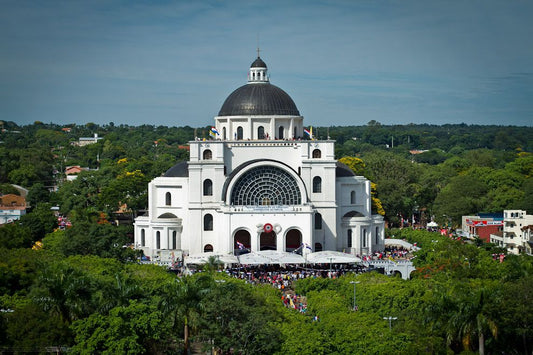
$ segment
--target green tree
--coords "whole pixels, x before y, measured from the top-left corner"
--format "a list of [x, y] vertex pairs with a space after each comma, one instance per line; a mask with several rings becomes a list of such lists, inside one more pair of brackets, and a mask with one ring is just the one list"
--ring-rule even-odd
[[168, 326], [159, 310], [153, 305], [146, 304], [133, 300], [127, 305], [113, 308], [108, 315], [96, 313], [92, 314], [87, 318], [79, 320], [73, 323], [72, 328], [75, 334], [75, 344], [70, 351], [75, 354], [136, 354], [157, 353], [172, 350], [172, 343], [166, 336], [169, 331]]
[[51, 210], [51, 205], [48, 203], [41, 203], [36, 206], [31, 212], [21, 217], [19, 223], [21, 225], [30, 229], [32, 236], [32, 241], [34, 242], [41, 239], [45, 237], [46, 234], [52, 232], [58, 225], [57, 218]]
[[50, 192], [45, 187], [42, 183], [35, 183], [29, 190], [26, 199], [27, 203], [31, 206], [35, 206], [39, 204], [40, 203], [45, 203], [49, 202], [50, 198]]
[[202, 300], [214, 283], [210, 274], [200, 273], [192, 276], [184, 276], [174, 281], [167, 284], [165, 292], [159, 306], [164, 315], [170, 317], [171, 321], [171, 329], [177, 329], [178, 324], [183, 326], [183, 353], [187, 355], [190, 347], [190, 335], [191, 327], [194, 331], [199, 322], [202, 305]]
[[278, 324], [281, 314], [281, 305], [279, 301], [279, 294], [270, 288], [264, 290], [260, 287], [253, 287], [240, 281], [226, 279], [219, 283], [216, 287], [212, 287], [202, 300], [202, 314], [199, 335], [211, 340], [215, 348], [220, 350], [224, 353], [232, 352], [242, 354], [272, 354], [279, 348], [282, 340]]
[[462, 216], [474, 214], [483, 211], [487, 205], [486, 200], [486, 195], [488, 188], [484, 182], [474, 176], [468, 175], [459, 175], [450, 179], [449, 184], [444, 187], [437, 196], [434, 203], [433, 211], [437, 221], [446, 222], [448, 217], [452, 219], [452, 222], [456, 225], [460, 224]]
[[26, 226], [22, 226], [18, 224], [7, 224], [0, 229], [0, 245], [4, 248], [8, 249], [21, 248], [28, 248], [32, 246], [34, 239], [30, 228]]

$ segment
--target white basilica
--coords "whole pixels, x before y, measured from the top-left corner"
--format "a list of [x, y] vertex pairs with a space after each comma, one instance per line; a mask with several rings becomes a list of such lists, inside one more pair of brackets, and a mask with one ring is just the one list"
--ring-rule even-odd
[[270, 83], [266, 64], [259, 56], [251, 65], [247, 84], [237, 89], [228, 96], [215, 119], [215, 140], [189, 142], [190, 158], [173, 166], [163, 175], [152, 180], [148, 187], [148, 214], [135, 219], [135, 247], [142, 250], [146, 256], [164, 261], [174, 257], [211, 252], [219, 254], [237, 254], [248, 251], [276, 250], [282, 252], [298, 251], [302, 246], [313, 251], [338, 251], [361, 256], [384, 250], [384, 222], [382, 216], [371, 213], [370, 181], [361, 176], [355, 176], [353, 172], [334, 158], [334, 140], [304, 140], [303, 119], [294, 102], [286, 92]]

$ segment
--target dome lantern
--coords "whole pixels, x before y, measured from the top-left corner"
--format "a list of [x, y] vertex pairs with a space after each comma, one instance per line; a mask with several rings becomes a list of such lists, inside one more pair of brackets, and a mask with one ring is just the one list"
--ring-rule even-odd
[[248, 77], [248, 83], [262, 83], [269, 82], [267, 71], [267, 66], [265, 62], [261, 59], [259, 53], [260, 51], [258, 47], [257, 52], [258, 52], [257, 59], [251, 64]]

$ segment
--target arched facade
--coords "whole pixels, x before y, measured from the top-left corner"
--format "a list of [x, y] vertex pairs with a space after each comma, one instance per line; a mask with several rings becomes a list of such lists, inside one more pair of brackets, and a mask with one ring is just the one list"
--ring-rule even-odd
[[332, 250], [364, 255], [383, 248], [384, 230], [383, 217], [371, 214], [370, 182], [336, 161], [334, 141], [305, 140], [303, 118], [291, 97], [284, 91], [270, 83], [266, 65], [259, 57], [250, 68], [248, 83], [235, 90], [227, 97], [215, 119], [216, 131], [221, 132], [214, 140], [200, 139], [189, 142], [190, 153], [188, 161], [178, 163], [161, 176], [151, 181], [148, 187], [148, 213], [135, 219], [135, 246], [155, 260], [163, 261], [206, 252], [239, 254], [264, 250], [275, 250], [279, 252], [291, 252], [305, 244], [315, 251]]

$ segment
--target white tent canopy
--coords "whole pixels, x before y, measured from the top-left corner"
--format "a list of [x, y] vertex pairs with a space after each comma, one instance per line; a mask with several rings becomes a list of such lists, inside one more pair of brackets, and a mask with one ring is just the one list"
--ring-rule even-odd
[[238, 257], [240, 264], [250, 265], [263, 264], [298, 264], [305, 263], [305, 259], [301, 255], [294, 253], [282, 252], [276, 251], [272, 251], [266, 250], [268, 251], [250, 252], [252, 253], [243, 254]]
[[204, 253], [196, 254], [185, 256], [184, 261], [185, 264], [203, 264], [208, 262], [209, 257], [215, 257], [221, 262], [225, 264], [229, 264], [238, 263], [237, 257], [231, 254], [215, 254], [211, 252], [206, 252]]
[[432, 221], [428, 223], [427, 222], [427, 227], [438, 227], [438, 224], [436, 222]]
[[404, 249], [413, 250], [419, 250], [420, 248], [404, 240], [398, 239], [385, 239], [385, 246], [400, 246], [406, 248]]
[[307, 254], [307, 263], [354, 263], [361, 262], [361, 259], [354, 255], [341, 252], [333, 251], [323, 251], [317, 252]]

